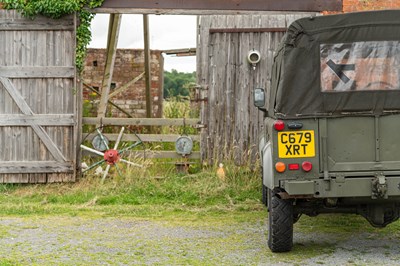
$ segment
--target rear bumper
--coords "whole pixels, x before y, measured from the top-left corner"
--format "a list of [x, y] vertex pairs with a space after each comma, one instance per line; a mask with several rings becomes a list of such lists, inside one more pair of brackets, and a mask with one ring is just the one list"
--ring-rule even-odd
[[[315, 198], [330, 198], [355, 197], [386, 198], [400, 196], [400, 176], [381, 177], [379, 180], [379, 185], [377, 185], [377, 177], [357, 177], [338, 179], [332, 179], [326, 180], [322, 179], [301, 181], [295, 180], [282, 180], [281, 185], [291, 197], [302, 197], [307, 196]], [[380, 193], [378, 197], [377, 196], [377, 189], [381, 189], [383, 193]]]

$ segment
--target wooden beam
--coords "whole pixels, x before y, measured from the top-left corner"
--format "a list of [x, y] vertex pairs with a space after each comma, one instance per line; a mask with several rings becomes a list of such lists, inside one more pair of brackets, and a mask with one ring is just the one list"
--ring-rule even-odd
[[149, 25], [149, 20], [147, 14], [143, 15], [144, 38], [144, 42], [145, 74], [145, 85], [146, 107], [146, 117], [151, 119], [152, 115], [152, 107], [151, 86], [151, 67], [150, 46]]
[[60, 30], [73, 31], [75, 27], [74, 22], [73, 16], [65, 16], [61, 18], [53, 20], [43, 16], [39, 16], [35, 18], [34, 23], [29, 19], [21, 18], [4, 19], [4, 18], [0, 19], [0, 31], [58, 31]]
[[118, 41], [120, 25], [122, 14], [110, 14], [109, 30], [108, 34], [109, 34], [107, 46], [107, 56], [105, 69], [103, 79], [101, 93], [101, 97], [98, 110], [98, 117], [105, 117], [107, 107], [108, 97], [112, 80], [113, 73]]
[[67, 162], [47, 161], [46, 162], [40, 161], [0, 161], [0, 174], [15, 174], [38, 173], [74, 173], [73, 164]]
[[[192, 15], [196, 16], [209, 15], [213, 16], [214, 15], [277, 15], [282, 14], [283, 11], [260, 11], [232, 10], [193, 10], [171, 9], [138, 9], [106, 8], [96, 8], [96, 9], [89, 10], [94, 13], [103, 14], [109, 14], [113, 13], [118, 14], [146, 14], [153, 15], [151, 14], [160, 15]], [[287, 11], [286, 14], [290, 13], [291, 14], [295, 14], [293, 13], [299, 14], [303, 13], [304, 14], [309, 14], [310, 12], [294, 11]], [[320, 14], [319, 12], [313, 12], [311, 13]]]
[[[182, 159], [182, 155], [177, 154], [175, 151], [161, 151], [147, 150], [145, 151], [135, 151], [125, 152], [123, 158], [134, 158], [153, 159]], [[201, 159], [199, 151], [194, 151], [186, 158], [190, 159]], [[82, 151], [83, 156], [98, 157], [98, 155], [94, 155], [93, 153], [85, 151]]]
[[[136, 137], [138, 136], [142, 142], [174, 142], [182, 135], [174, 134], [136, 134], [138, 135], [132, 134], [124, 134], [123, 139], [123, 141], [136, 141], [140, 140]], [[104, 134], [103, 132], [103, 136], [105, 136], [108, 140], [113, 141], [117, 140], [118, 134]], [[85, 133], [83, 135], [84, 140], [85, 139], [91, 141], [94, 137], [98, 135], [97, 133], [91, 133], [93, 134]], [[189, 135], [193, 140], [194, 141], [200, 141], [200, 136], [198, 135]]]
[[209, 31], [209, 33], [262, 33], [267, 32], [265, 33], [276, 32], [286, 32], [287, 30], [287, 28], [210, 28]]
[[110, 99], [111, 98], [122, 92], [141, 79], [145, 74], [145, 72], [142, 72], [140, 75], [134, 78], [130, 81], [121, 87], [115, 90], [111, 93], [110, 93], [108, 98]]
[[100, 8], [96, 9], [95, 12], [102, 13], [125, 13], [148, 14], [186, 14], [197, 15], [227, 14], [238, 13], [241, 11], [253, 12], [268, 11], [291, 11], [310, 12], [333, 11], [342, 11], [342, 0], [278, 0], [216, 0], [165, 0], [161, 1], [157, 0], [139, 0], [135, 1], [127, 0], [105, 0]]
[[38, 66], [33, 67], [21, 66], [15, 67], [17, 66], [0, 66], [0, 76], [4, 77], [13, 78], [75, 78], [75, 69], [74, 67], [46, 66], [42, 66], [38, 67]]
[[[174, 151], [160, 151], [148, 150], [144, 153], [144, 157], [142, 152], [139, 151], [131, 152], [133, 158], [134, 156], [138, 157], [142, 156], [147, 159], [153, 158], [164, 159], [182, 159], [182, 155], [178, 154]], [[196, 151], [191, 153], [191, 154], [186, 157], [189, 159], [200, 159], [200, 151]]]
[[168, 55], [185, 56], [195, 56], [196, 54], [196, 48], [182, 48], [184, 49], [179, 49], [163, 50], [162, 52]]
[[200, 125], [200, 119], [181, 119], [175, 118], [177, 119], [155, 118], [104, 118], [96, 117], [98, 118], [87, 117], [83, 117], [83, 124], [90, 125], [97, 125], [101, 124], [103, 125], [126, 126], [130, 125], [143, 126], [193, 126]]
[[29, 126], [33, 125], [46, 126], [75, 126], [74, 114], [40, 114], [34, 115], [12, 114], [0, 114], [0, 126]]

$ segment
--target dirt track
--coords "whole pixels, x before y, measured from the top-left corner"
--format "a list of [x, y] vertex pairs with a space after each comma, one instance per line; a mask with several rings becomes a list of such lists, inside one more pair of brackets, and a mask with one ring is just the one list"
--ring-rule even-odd
[[281, 254], [272, 254], [266, 247], [266, 227], [264, 218], [251, 224], [247, 222], [230, 224], [224, 224], [220, 222], [215, 224], [185, 221], [184, 225], [175, 222], [138, 220], [133, 218], [102, 218], [62, 217], [40, 217], [36, 218], [0, 218], [0, 225], [0, 265], [24, 265], [28, 264], [47, 265], [209, 265], [298, 265], [302, 264], [315, 265], [375, 265], [392, 265], [400, 262], [400, 240], [384, 233], [351, 233], [329, 234], [321, 232], [295, 233], [295, 249], [291, 253]]

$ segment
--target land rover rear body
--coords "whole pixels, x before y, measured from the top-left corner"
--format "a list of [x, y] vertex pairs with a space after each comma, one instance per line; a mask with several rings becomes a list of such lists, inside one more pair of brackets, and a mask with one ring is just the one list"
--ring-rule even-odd
[[257, 107], [265, 113], [264, 130], [259, 146], [261, 157], [263, 200], [269, 211], [268, 246], [275, 252], [291, 251], [293, 244], [293, 225], [302, 214], [313, 216], [324, 213], [351, 213], [363, 215], [374, 227], [383, 227], [399, 218], [400, 200], [400, 22], [400, 10], [333, 15], [300, 19], [291, 24], [275, 55], [270, 89], [254, 89], [254, 100]]

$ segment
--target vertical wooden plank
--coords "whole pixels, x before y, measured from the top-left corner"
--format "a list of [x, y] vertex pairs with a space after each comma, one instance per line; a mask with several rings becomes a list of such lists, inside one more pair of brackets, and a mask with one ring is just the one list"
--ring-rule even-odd
[[[54, 79], [42, 79], [43, 88], [45, 88], [46, 92], [46, 108], [45, 113], [48, 114], [56, 113], [56, 111], [60, 102], [59, 98], [62, 97], [57, 89], [54, 85]], [[48, 66], [50, 65], [54, 65], [55, 61], [56, 53], [56, 44], [59, 38], [56, 37], [56, 32], [52, 31], [46, 31], [42, 38], [43, 38], [45, 42], [46, 52], [46, 56], [40, 64]], [[45, 130], [57, 147], [57, 136], [56, 127], [52, 127], [48, 126], [50, 127], [45, 127]], [[48, 152], [47, 155], [46, 160], [51, 160], [51, 156]]]
[[[205, 114], [207, 121], [207, 135], [205, 140], [207, 145], [206, 149], [207, 153], [207, 158], [209, 158], [208, 164], [212, 164], [212, 158], [214, 158], [214, 149], [213, 151], [214, 143], [214, 138], [209, 137], [211, 135], [215, 136], [215, 132], [214, 125], [215, 121], [214, 114], [216, 114], [212, 111], [214, 107], [215, 91], [215, 79], [216, 81], [215, 72], [215, 55], [210, 54], [209, 62], [208, 92], [208, 107], [206, 110]], [[212, 54], [215, 50], [213, 46], [214, 46], [216, 42], [216, 35], [211, 35], [210, 38], [209, 48], [208, 52]]]
[[247, 153], [246, 149], [248, 142], [247, 135], [248, 137], [249, 121], [249, 116], [248, 112], [249, 104], [249, 83], [250, 75], [249, 71], [251, 68], [247, 61], [247, 54], [250, 49], [250, 33], [244, 33], [240, 35], [240, 47], [239, 54], [240, 66], [238, 78], [238, 95], [241, 95], [238, 99], [237, 112], [239, 116], [237, 121], [240, 121], [236, 126], [238, 133], [236, 141], [238, 142], [238, 147], [235, 159], [236, 164], [241, 165], [245, 161], [247, 161]]
[[[44, 82], [46, 82], [47, 88], [47, 94], [48, 100], [47, 113], [59, 113], [59, 111], [61, 107], [58, 105], [62, 104], [60, 98], [62, 98], [62, 93], [60, 96], [60, 91], [58, 87], [57, 88], [55, 79], [48, 79]], [[59, 135], [58, 133], [59, 127], [47, 127], [46, 130], [49, 134], [54, 142], [55, 144], [59, 146]], [[49, 173], [48, 175], [47, 173], [47, 182], [52, 183], [57, 182], [61, 182], [60, 178], [60, 174], [56, 173], [52, 174], [53, 173]], [[52, 60], [52, 57], [48, 59]]]
[[151, 77], [150, 46], [150, 40], [149, 23], [149, 19], [147, 14], [146, 14], [144, 15], [143, 16], [143, 20], [144, 42], [144, 54], [145, 76], [145, 86], [146, 108], [146, 117], [150, 119], [153, 115], [152, 114], [152, 106], [151, 85]]
[[[74, 181], [79, 178], [78, 175], [80, 176], [81, 172], [80, 173], [81, 167], [81, 160], [80, 145], [82, 138], [82, 120], [83, 112], [82, 108], [83, 104], [83, 100], [82, 83], [77, 81], [77, 76], [75, 76], [73, 81], [73, 85], [76, 89], [75, 96], [70, 96], [74, 99], [73, 102], [73, 110], [76, 116], [77, 123], [74, 128], [73, 132], [74, 134], [74, 142], [73, 153], [74, 157], [73, 161], [75, 166], [75, 171], [73, 176], [70, 178]], [[77, 17], [75, 13], [74, 18], [74, 31], [72, 36], [76, 36], [77, 21]], [[75, 51], [76, 43], [75, 38], [70, 37], [74, 40], [72, 48], [72, 51]], [[72, 57], [72, 63], [75, 67], [74, 60], [75, 62], [75, 52], [71, 53]], [[77, 72], [76, 66], [74, 71]]]
[[231, 156], [231, 149], [233, 142], [232, 130], [232, 126], [235, 120], [234, 115], [235, 102], [234, 101], [235, 97], [236, 77], [237, 60], [238, 42], [238, 34], [228, 34], [228, 51], [229, 49], [227, 72], [227, 85], [225, 97], [226, 99], [225, 114], [226, 112], [225, 135], [225, 142], [223, 148], [224, 153], [228, 155], [229, 159]]
[[[70, 140], [73, 140], [73, 145], [69, 145], [70, 153], [69, 157], [72, 161], [74, 165], [74, 173], [69, 175], [69, 179], [68, 182], [75, 182], [79, 173], [77, 172], [81, 165], [80, 150], [81, 135], [82, 125], [81, 121], [82, 117], [82, 108], [83, 104], [82, 99], [82, 90], [81, 84], [78, 83], [76, 74], [74, 79], [67, 81], [67, 88], [69, 88], [69, 92], [68, 113], [74, 113], [76, 122], [75, 126], [69, 128], [70, 136], [71, 136]], [[67, 34], [66, 41], [68, 45], [68, 52], [69, 56], [66, 63], [75, 67], [75, 74], [77, 71], [75, 64], [75, 53], [76, 41], [74, 36], [76, 36], [77, 20], [76, 14], [74, 14], [74, 31]]]
[[107, 54], [106, 65], [103, 77], [102, 88], [101, 90], [102, 94], [99, 105], [98, 110], [98, 117], [105, 117], [106, 113], [108, 99], [108, 95], [110, 91], [110, 87], [112, 79], [114, 65], [116, 54], [118, 40], [120, 25], [121, 18], [122, 14], [110, 14], [109, 40], [107, 46]]
[[[210, 27], [211, 16], [198, 16], [198, 23], [197, 47], [202, 49], [198, 49], [196, 53], [196, 59], [197, 65], [196, 69], [197, 77], [197, 83], [201, 86], [209, 89], [202, 92], [203, 98], [209, 98], [209, 91], [210, 87], [208, 77], [209, 79], [209, 67], [210, 57], [209, 53], [210, 45], [210, 36], [208, 30]], [[201, 102], [201, 112], [200, 110], [201, 123], [208, 126], [200, 130], [200, 142], [201, 156], [202, 162], [207, 162], [206, 159], [210, 158], [209, 153], [209, 146], [208, 142], [209, 138], [209, 118], [207, 110], [209, 110], [209, 102]]]
[[224, 110], [225, 100], [223, 96], [226, 89], [226, 78], [225, 80], [227, 64], [226, 45], [226, 40], [227, 34], [223, 33], [221, 34], [216, 34], [218, 40], [215, 44], [217, 48], [216, 48], [214, 56], [216, 57], [215, 68], [216, 75], [215, 86], [215, 101], [213, 110], [215, 113], [215, 132], [214, 130], [215, 138], [214, 157], [218, 163], [223, 160], [223, 152], [221, 149], [224, 145], [224, 138], [223, 129], [225, 122], [225, 114]]
[[[13, 143], [13, 138], [12, 136], [14, 135], [15, 127], [7, 127], [6, 136], [6, 141], [7, 141], [5, 149], [7, 155], [5, 159], [6, 161], [10, 161], [13, 160], [13, 155], [14, 147], [15, 143]], [[17, 46], [17, 41], [16, 41], [14, 46], [14, 41], [16, 37], [14, 32], [10, 32], [8, 42], [9, 40], [8, 47], [8, 51], [7, 56], [8, 54], [7, 63], [10, 65], [14, 65], [12, 58], [16, 58], [15, 57]], [[9, 114], [14, 114], [15, 110], [18, 109], [12, 100], [12, 99], [9, 98], [8, 103], [6, 103], [6, 113]], [[6, 173], [3, 177], [4, 181], [8, 183], [12, 183], [14, 181], [13, 179], [13, 175], [7, 174]], [[12, 40], [13, 42], [9, 42]]]

